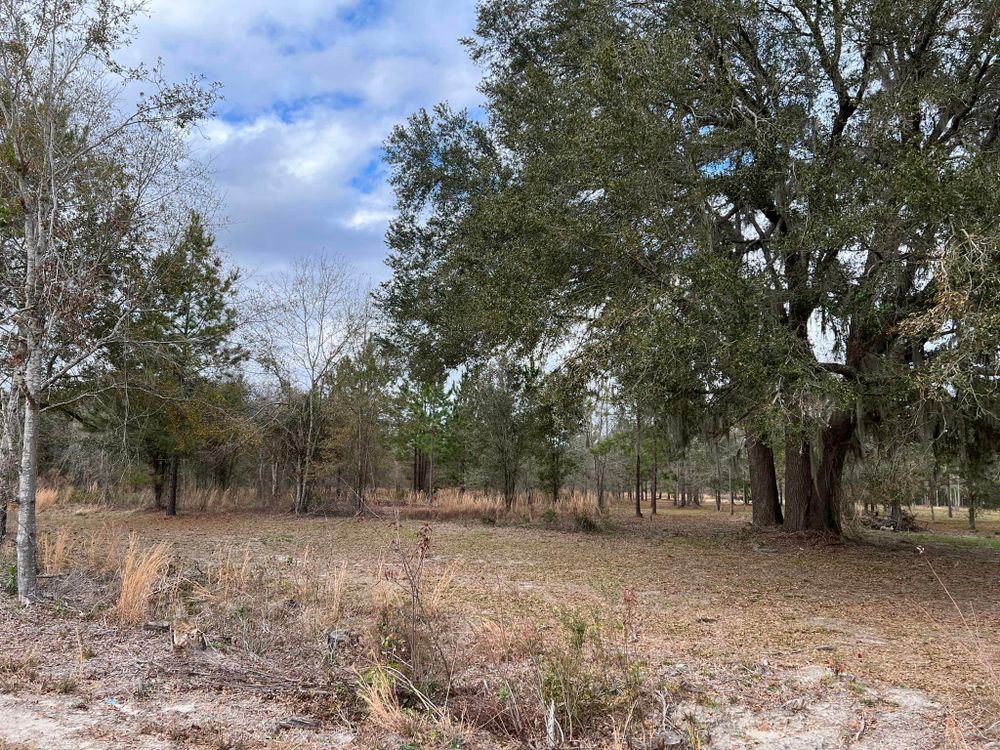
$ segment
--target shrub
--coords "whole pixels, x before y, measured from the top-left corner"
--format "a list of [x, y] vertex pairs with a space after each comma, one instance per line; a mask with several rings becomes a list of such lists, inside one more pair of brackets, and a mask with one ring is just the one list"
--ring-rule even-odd
[[595, 533], [601, 530], [600, 524], [586, 511], [577, 511], [573, 517], [573, 527], [576, 531], [586, 533]]

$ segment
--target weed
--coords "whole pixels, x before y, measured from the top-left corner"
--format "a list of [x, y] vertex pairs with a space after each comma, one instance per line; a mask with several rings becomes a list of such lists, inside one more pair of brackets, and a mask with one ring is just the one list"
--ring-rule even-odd
[[600, 524], [586, 511], [579, 511], [573, 514], [573, 527], [575, 531], [586, 533], [598, 533], [601, 529]]
[[330, 595], [328, 608], [331, 624], [335, 624], [339, 622], [343, 614], [343, 601], [347, 571], [347, 566], [345, 561], [339, 568], [333, 578], [332, 584], [330, 588]]
[[32, 652], [20, 657], [13, 655], [0, 657], [0, 693], [10, 693], [15, 691], [20, 684], [39, 682], [38, 659]]
[[570, 742], [594, 726], [599, 717], [614, 720], [621, 718], [627, 725], [632, 719], [638, 706], [644, 703], [640, 694], [644, 678], [641, 664], [629, 655], [625, 647], [617, 648], [607, 639], [608, 632], [622, 631], [627, 642], [630, 637], [632, 610], [627, 605], [624, 620], [608, 622], [596, 614], [588, 617], [574, 610], [564, 610], [558, 614], [561, 630], [561, 637], [544, 645], [540, 653], [534, 659], [538, 675], [540, 697], [549, 714], [547, 734], [551, 737], [560, 735]]
[[48, 535], [42, 538], [39, 551], [43, 570], [49, 573], [57, 573], [65, 570], [67, 562], [67, 551], [69, 540], [69, 528], [63, 527], [54, 535]]
[[[468, 730], [461, 722], [456, 720], [444, 709], [438, 706], [398, 669], [385, 665], [375, 665], [359, 681], [359, 696], [366, 707], [369, 719], [382, 730], [391, 732], [405, 739], [400, 747], [439, 748], [443, 750], [454, 750], [467, 744]], [[407, 706], [400, 700], [401, 693], [414, 701], [413, 706]]]
[[137, 537], [132, 534], [122, 563], [121, 586], [118, 599], [110, 614], [113, 619], [123, 624], [138, 625], [148, 618], [154, 587], [162, 580], [169, 562], [169, 550], [163, 542], [147, 549], [140, 548]]
[[8, 594], [13, 596], [17, 594], [17, 569], [15, 561], [4, 565], [2, 572], [2, 578], [4, 591]]

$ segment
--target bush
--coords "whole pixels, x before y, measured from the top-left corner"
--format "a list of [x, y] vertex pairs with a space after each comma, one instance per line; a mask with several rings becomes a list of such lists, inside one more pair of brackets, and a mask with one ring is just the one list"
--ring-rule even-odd
[[579, 511], [573, 515], [573, 527], [575, 531], [586, 533], [595, 533], [601, 530], [600, 523], [590, 516], [590, 514], [584, 511]]
[[644, 665], [632, 657], [628, 644], [636, 636], [634, 597], [626, 591], [624, 616], [621, 620], [607, 621], [597, 614], [588, 617], [570, 609], [559, 614], [561, 629], [559, 638], [546, 644], [535, 658], [542, 701], [561, 734], [569, 741], [602, 727], [607, 720], [642, 719], [641, 707], [652, 702], [643, 699]]

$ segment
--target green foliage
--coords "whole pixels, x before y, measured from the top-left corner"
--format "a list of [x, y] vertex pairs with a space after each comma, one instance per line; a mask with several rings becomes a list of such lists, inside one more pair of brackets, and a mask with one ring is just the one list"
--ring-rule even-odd
[[573, 517], [573, 526], [576, 531], [586, 533], [595, 533], [601, 530], [600, 524], [588, 513], [584, 511], [577, 511]]
[[[825, 3], [780, 5], [724, 0], [666, 0], [660, 3], [490, 0], [481, 4], [471, 54], [484, 68], [485, 119], [442, 106], [415, 114], [385, 145], [399, 210], [388, 235], [394, 278], [380, 291], [380, 303], [393, 320], [392, 339], [421, 366], [435, 371], [504, 354], [551, 356], [571, 381], [581, 384], [610, 375], [633, 404], [677, 408], [784, 439], [787, 456], [810, 456], [817, 446], [824, 474], [789, 500], [806, 510], [793, 523], [835, 528], [840, 476], [858, 425], [915, 401], [922, 370], [953, 348], [975, 348], [985, 336], [957, 336], [939, 299], [940, 255], [958, 237], [992, 237], [1000, 210], [998, 145], [1000, 27], [992, 1], [952, 4], [915, 0], [900, 7], [868, 0], [844, 9]], [[996, 309], [986, 286], [976, 286], [972, 298]], [[938, 306], [929, 326], [901, 326], [908, 318], [921, 320]], [[543, 481], [557, 486], [559, 470], [551, 460]], [[953, 262], [952, 279], [972, 278]]]
[[3, 567], [3, 587], [5, 592], [9, 595], [13, 596], [17, 594], [17, 572], [16, 563], [12, 562]]
[[131, 343], [115, 348], [110, 357], [114, 370], [106, 375], [114, 389], [104, 403], [106, 410], [99, 415], [99, 426], [123, 425], [145, 461], [161, 472], [168, 456], [188, 455], [230, 442], [233, 431], [246, 428], [239, 416], [239, 406], [245, 403], [247, 386], [234, 371], [246, 355], [232, 340], [238, 323], [235, 302], [237, 272], [224, 270], [222, 258], [214, 248], [214, 239], [197, 213], [192, 213], [178, 241], [154, 258], [148, 302], [132, 325]]

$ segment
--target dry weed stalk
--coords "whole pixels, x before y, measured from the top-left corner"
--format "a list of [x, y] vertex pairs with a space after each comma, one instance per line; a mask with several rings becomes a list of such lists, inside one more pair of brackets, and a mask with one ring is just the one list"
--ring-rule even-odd
[[347, 563], [343, 561], [334, 575], [329, 588], [329, 595], [328, 612], [331, 619], [331, 624], [335, 624], [340, 621], [343, 615], [343, 610], [344, 596], [347, 573]]
[[67, 563], [67, 555], [69, 543], [69, 529], [63, 526], [53, 535], [47, 535], [41, 541], [39, 553], [41, 558], [42, 568], [48, 573], [58, 573], [65, 570]]
[[[961, 644], [971, 659], [979, 663], [987, 677], [987, 689], [989, 693], [989, 698], [996, 712], [1000, 714], [1000, 674], [988, 647], [981, 634], [980, 626], [975, 610], [971, 608], [968, 617], [955, 599], [947, 586], [939, 575], [928, 557], [924, 558], [934, 578], [945, 593], [974, 644], [974, 648]], [[922, 547], [918, 547], [919, 554], [923, 557], [925, 551]]]
[[166, 544], [159, 543], [149, 548], [140, 548], [137, 536], [132, 534], [123, 559], [121, 579], [121, 588], [118, 600], [110, 613], [111, 618], [122, 624], [137, 625], [147, 619], [155, 586], [160, 582], [166, 572], [170, 559], [169, 550]]
[[961, 729], [953, 713], [949, 712], [946, 717], [945, 724], [945, 746], [946, 750], [970, 750], [969, 746]]
[[[436, 627], [435, 622], [441, 615], [440, 605], [455, 575], [455, 570], [438, 581], [428, 596], [425, 582], [426, 564], [431, 545], [431, 528], [426, 524], [421, 525], [417, 543], [413, 549], [409, 549], [403, 541], [401, 527], [397, 518], [393, 549], [396, 555], [398, 571], [385, 569], [384, 575], [403, 589], [406, 597], [405, 635], [410, 669], [415, 678], [435, 669], [433, 665], [423, 663], [424, 655], [421, 643], [429, 645], [427, 662], [437, 661], [437, 667], [444, 671], [445, 683], [443, 702], [446, 706], [450, 695], [455, 673], [454, 658], [450, 657], [442, 636], [442, 628]], [[433, 600], [437, 606], [436, 610], [429, 604]]]
[[[988, 716], [1000, 716], [1000, 673], [986, 643], [981, 635], [980, 626], [975, 610], [971, 608], [968, 616], [955, 599], [950, 590], [940, 576], [928, 557], [923, 557], [935, 580], [944, 592], [973, 642], [974, 646], [970, 647], [964, 642], [958, 641], [973, 662], [978, 662], [986, 676], [987, 706], [984, 707]], [[947, 716], [945, 737], [947, 750], [967, 750], [968, 746], [961, 725], [950, 710]], [[1000, 725], [999, 720], [986, 730], [991, 731]], [[924, 547], [917, 547], [919, 555], [925, 556]]]

